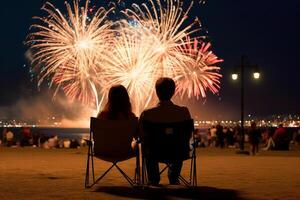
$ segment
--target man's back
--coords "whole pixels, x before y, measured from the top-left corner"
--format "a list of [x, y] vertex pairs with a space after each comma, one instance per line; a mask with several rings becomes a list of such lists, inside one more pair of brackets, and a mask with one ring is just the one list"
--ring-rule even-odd
[[141, 114], [141, 120], [146, 120], [154, 122], [176, 122], [191, 119], [191, 115], [186, 107], [182, 107], [174, 104], [170, 101], [164, 101], [159, 103], [156, 107], [146, 110]]
[[[144, 128], [146, 128], [148, 122], [168, 123], [177, 122], [181, 122], [186, 120], [191, 119], [190, 113], [186, 107], [181, 107], [176, 105], [172, 103], [171, 99], [175, 92], [176, 86], [174, 80], [166, 77], [161, 77], [163, 78], [158, 79], [155, 85], [156, 93], [159, 100], [159, 104], [155, 107], [151, 109], [146, 110], [142, 113], [140, 118], [141, 132], [142, 136], [146, 136], [141, 138], [144, 139], [144, 150], [150, 154], [156, 150], [153, 146], [150, 141], [154, 141], [159, 142], [159, 138], [155, 138], [155, 134], [151, 134], [151, 139], [149, 139], [149, 134], [146, 135], [144, 132]], [[159, 183], [160, 179], [159, 167], [158, 160], [149, 156], [145, 158], [147, 170], [148, 178], [148, 183], [153, 185], [157, 185]], [[179, 177], [182, 166], [182, 160], [173, 160], [169, 165], [168, 176], [170, 184], [179, 184]], [[148, 143], [149, 145], [145, 145]]]

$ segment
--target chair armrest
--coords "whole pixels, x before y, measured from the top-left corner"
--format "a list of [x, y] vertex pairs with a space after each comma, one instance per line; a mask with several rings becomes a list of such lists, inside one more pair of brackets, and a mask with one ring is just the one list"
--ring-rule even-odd
[[92, 146], [93, 145], [93, 141], [92, 140], [84, 139], [84, 140], [87, 144], [88, 146]]

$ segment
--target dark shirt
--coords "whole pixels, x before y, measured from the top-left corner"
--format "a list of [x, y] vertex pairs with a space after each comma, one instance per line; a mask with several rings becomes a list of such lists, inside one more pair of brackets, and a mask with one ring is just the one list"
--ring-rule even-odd
[[254, 144], [255, 144], [259, 143], [260, 137], [261, 139], [261, 134], [259, 130], [257, 129], [251, 129], [248, 134], [249, 134], [249, 138], [251, 143]]
[[141, 114], [140, 121], [146, 120], [154, 122], [176, 122], [191, 119], [191, 116], [189, 112], [188, 108], [179, 106], [174, 104], [172, 101], [160, 101], [157, 106], [150, 109], [146, 110]]

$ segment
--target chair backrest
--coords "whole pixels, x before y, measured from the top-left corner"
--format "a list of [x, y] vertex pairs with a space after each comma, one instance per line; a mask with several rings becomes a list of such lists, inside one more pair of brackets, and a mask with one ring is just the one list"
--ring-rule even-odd
[[133, 137], [138, 131], [138, 119], [136, 118], [125, 120], [107, 120], [95, 118], [91, 118], [90, 130], [94, 141], [94, 155], [100, 159], [112, 162], [116, 162], [129, 159], [136, 155], [131, 146], [131, 144]]
[[143, 152], [145, 157], [157, 160], [160, 162], [169, 162], [190, 159], [190, 141], [194, 128], [194, 124], [192, 119], [188, 120], [182, 121], [179, 122], [167, 123], [144, 121], [142, 123], [142, 127], [144, 135], [143, 140], [144, 145]]

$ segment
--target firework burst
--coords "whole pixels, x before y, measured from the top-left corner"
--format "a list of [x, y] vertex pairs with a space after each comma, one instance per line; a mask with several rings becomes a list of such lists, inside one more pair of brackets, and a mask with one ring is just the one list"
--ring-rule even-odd
[[61, 87], [70, 98], [80, 100], [86, 103], [95, 104], [99, 110], [111, 86], [118, 84], [124, 85], [128, 90], [135, 111], [138, 115], [145, 107], [149, 106], [154, 98], [154, 84], [159, 77], [166, 76], [173, 78], [177, 85], [177, 92], [183, 97], [205, 97], [207, 89], [216, 94], [219, 89], [220, 69], [216, 64], [223, 61], [209, 51], [210, 45], [200, 41], [200, 37], [191, 38], [200, 28], [197, 18], [189, 24], [188, 15], [193, 5], [192, 1], [187, 8], [183, 10], [183, 0], [149, 0], [149, 4], [133, 4], [131, 8], [121, 11], [125, 18], [114, 22], [107, 20], [107, 16], [114, 8], [107, 10], [101, 8], [94, 13], [95, 7], [93, 7], [93, 18], [88, 17], [88, 0], [82, 9], [79, 5], [78, 0], [75, 0], [73, 9], [68, 3], [66, 17], [50, 3], [46, 3], [43, 9], [49, 15], [45, 18], [38, 18], [43, 25], [35, 24], [31, 27], [38, 31], [30, 34], [27, 44], [31, 45], [33, 56], [32, 64], [39, 75], [39, 85], [46, 79], [50, 79], [52, 85], [56, 86], [57, 92]]
[[103, 94], [107, 93], [111, 85], [120, 84], [126, 87], [131, 98], [134, 110], [139, 113], [151, 102], [153, 95], [155, 82], [160, 74], [156, 72], [157, 67], [155, 66], [158, 64], [154, 58], [155, 52], [152, 45], [152, 36], [145, 33], [143, 29], [136, 27], [132, 27], [128, 22], [122, 22], [122, 29], [119, 33], [114, 42], [114, 50], [108, 53], [108, 58], [105, 63], [106, 67], [101, 74], [102, 79], [106, 82], [103, 86]]
[[[183, 1], [168, 0], [164, 1], [160, 0], [149, 0], [150, 6], [143, 4], [141, 6], [137, 4], [133, 4], [133, 9], [127, 9], [124, 13], [130, 18], [137, 22], [138, 26], [142, 26], [146, 35], [152, 34], [152, 45], [154, 47], [155, 56], [154, 58], [158, 64], [156, 70], [160, 72], [162, 76], [174, 77], [181, 73], [185, 66], [185, 62], [188, 58], [183, 54], [182, 47], [186, 42], [184, 39], [199, 29], [192, 29], [197, 24], [197, 20], [189, 24], [187, 21], [189, 12], [193, 5], [193, 1], [192, 0], [187, 10], [183, 10], [182, 5]], [[189, 25], [184, 25], [186, 23]]]
[[220, 87], [220, 83], [219, 79], [223, 76], [218, 73], [221, 68], [215, 65], [218, 63], [223, 62], [223, 60], [218, 58], [212, 51], [208, 51], [212, 44], [203, 42], [199, 43], [197, 39], [194, 39], [193, 43], [188, 37], [188, 42], [184, 48], [187, 56], [192, 59], [186, 66], [183, 73], [182, 73], [175, 78], [177, 81], [177, 93], [180, 93], [183, 98], [186, 94], [190, 98], [194, 96], [199, 100], [199, 96], [206, 97], [206, 90], [208, 89], [215, 94], [218, 93]]
[[88, 0], [84, 7], [80, 8], [78, 1], [74, 1], [74, 9], [70, 4], [66, 3], [67, 11], [67, 16], [64, 15], [50, 3], [46, 3], [42, 9], [48, 13], [48, 17], [44, 18], [36, 17], [43, 25], [35, 24], [30, 27], [38, 31], [31, 33], [28, 37], [27, 44], [31, 44], [31, 51], [34, 52], [32, 63], [39, 76], [39, 85], [46, 79], [51, 79], [51, 85], [55, 84], [57, 90], [62, 87], [66, 94], [73, 99], [78, 99], [86, 103], [98, 103], [98, 88], [101, 86], [99, 78], [95, 76], [101, 69], [101, 56], [105, 50], [108, 50], [111, 46], [109, 42], [112, 37], [111, 26], [113, 24], [105, 19], [110, 10], [106, 11], [105, 9], [101, 8], [96, 12], [92, 18], [88, 18]]

